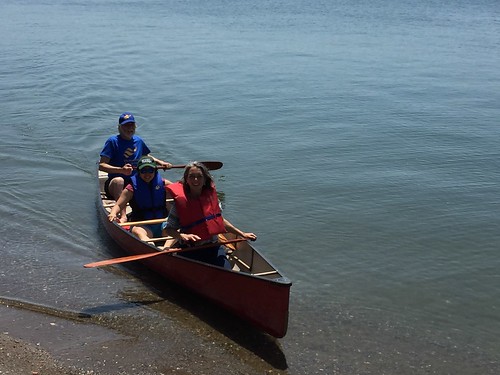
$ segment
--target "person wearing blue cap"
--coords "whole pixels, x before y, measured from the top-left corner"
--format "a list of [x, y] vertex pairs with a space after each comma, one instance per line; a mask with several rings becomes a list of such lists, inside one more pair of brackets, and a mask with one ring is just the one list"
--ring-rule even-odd
[[[172, 164], [153, 157], [150, 153], [151, 151], [143, 140], [135, 134], [136, 128], [136, 123], [133, 114], [129, 112], [124, 112], [119, 118], [118, 129], [119, 134], [112, 136], [107, 139], [103, 148], [100, 154], [99, 166], [99, 170], [108, 173], [108, 178], [104, 186], [106, 194], [110, 199], [118, 200], [123, 189], [130, 183], [131, 176], [135, 173], [134, 167], [138, 160], [143, 156], [150, 156], [159, 168], [166, 169], [170, 169]], [[121, 210], [119, 218], [120, 222], [127, 222], [125, 210]]]

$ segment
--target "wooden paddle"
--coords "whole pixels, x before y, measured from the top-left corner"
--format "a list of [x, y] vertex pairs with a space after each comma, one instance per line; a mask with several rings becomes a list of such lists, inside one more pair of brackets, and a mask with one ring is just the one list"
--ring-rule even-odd
[[229, 244], [238, 242], [247, 241], [242, 238], [236, 239], [211, 243], [191, 247], [183, 248], [173, 248], [156, 252], [137, 255], [123, 257], [110, 259], [91, 263], [83, 265], [86, 268], [92, 268], [111, 265], [115, 264], [143, 259], [165, 254], [196, 250], [206, 248]]
[[[222, 168], [223, 164], [222, 162], [218, 161], [201, 161], [199, 162], [203, 164], [210, 170], [217, 170]], [[185, 165], [172, 165], [171, 169], [172, 168], [184, 168], [187, 166]]]
[[[201, 163], [205, 165], [209, 170], [217, 170], [222, 168], [223, 164], [222, 162], [218, 161], [201, 161], [198, 163]], [[187, 166], [185, 165], [172, 165], [171, 169], [172, 168], [184, 168]], [[156, 168], [159, 169], [167, 170], [166, 168], [158, 167]], [[134, 166], [133, 165], [133, 169], [135, 169], [138, 167]]]

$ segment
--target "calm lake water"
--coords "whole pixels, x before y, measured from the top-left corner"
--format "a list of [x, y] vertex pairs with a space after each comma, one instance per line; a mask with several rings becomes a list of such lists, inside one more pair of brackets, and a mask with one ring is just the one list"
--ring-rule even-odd
[[[4, 174], [0, 188], [1, 239], [0, 299], [21, 301], [59, 311], [92, 313], [116, 319], [118, 331], [132, 325], [147, 338], [152, 324], [162, 331], [166, 320], [195, 332], [208, 320], [196, 313], [196, 297], [183, 304], [169, 289], [137, 265], [89, 271], [81, 265], [120, 254], [97, 221], [95, 171], [98, 154], [123, 110], [135, 113], [139, 133], [155, 155], [178, 165], [193, 160], [221, 160], [225, 167], [214, 173], [219, 191], [224, 193], [225, 215], [236, 225], [259, 236], [256, 246], [293, 282], [288, 336], [275, 343], [283, 358], [278, 364], [256, 350], [244, 359], [255, 374], [269, 371], [298, 374], [496, 374], [500, 372], [500, 177], [499, 164], [500, 150], [500, 4], [497, 0], [409, 1], [382, 0], [368, 1], [203, 1], [3, 0], [0, 6], [0, 121], [2, 133], [0, 153]], [[241, 341], [208, 324], [193, 341], [194, 346], [220, 336], [216, 345], [242, 345]], [[180, 178], [180, 170], [163, 173], [169, 179]], [[153, 306], [136, 302], [150, 299]]]

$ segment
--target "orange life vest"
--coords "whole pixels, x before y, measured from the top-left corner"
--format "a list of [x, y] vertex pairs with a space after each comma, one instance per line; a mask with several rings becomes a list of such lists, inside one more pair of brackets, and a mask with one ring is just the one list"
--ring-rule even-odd
[[220, 208], [216, 191], [214, 185], [210, 188], [204, 188], [199, 198], [195, 198], [187, 197], [182, 182], [177, 182], [167, 186], [167, 189], [174, 200], [181, 227], [181, 232], [195, 234], [200, 236], [201, 240], [211, 239], [212, 236], [226, 232]]

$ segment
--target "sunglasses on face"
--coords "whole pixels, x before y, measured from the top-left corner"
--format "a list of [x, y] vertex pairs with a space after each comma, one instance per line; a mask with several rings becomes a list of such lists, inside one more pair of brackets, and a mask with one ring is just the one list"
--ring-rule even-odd
[[139, 173], [140, 172], [142, 174], [151, 173], [155, 173], [155, 169], [154, 168], [147, 167], [140, 169]]

